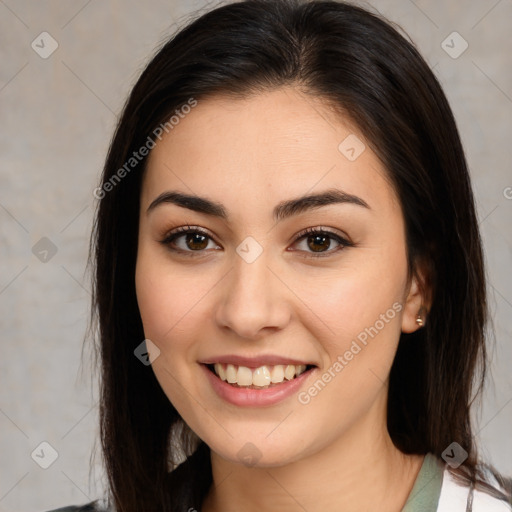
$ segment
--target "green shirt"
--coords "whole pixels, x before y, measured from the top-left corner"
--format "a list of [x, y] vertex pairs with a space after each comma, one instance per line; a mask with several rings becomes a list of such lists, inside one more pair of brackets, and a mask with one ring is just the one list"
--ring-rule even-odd
[[444, 464], [434, 455], [429, 453], [425, 457], [407, 501], [401, 512], [437, 512], [443, 479]]

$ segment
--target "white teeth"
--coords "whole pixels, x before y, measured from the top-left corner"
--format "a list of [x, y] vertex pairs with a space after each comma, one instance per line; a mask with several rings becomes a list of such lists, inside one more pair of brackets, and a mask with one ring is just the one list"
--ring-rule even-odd
[[284, 369], [283, 365], [278, 365], [274, 366], [271, 372], [271, 382], [274, 383], [278, 383], [283, 382], [284, 378]]
[[296, 370], [295, 366], [291, 365], [287, 365], [284, 371], [284, 376], [287, 380], [291, 380], [294, 378], [295, 374], [295, 370]]
[[236, 383], [237, 381], [237, 372], [236, 368], [232, 365], [228, 364], [226, 368], [226, 379], [228, 383]]
[[302, 373], [306, 370], [306, 365], [288, 365], [262, 366], [253, 370], [247, 367], [241, 366], [235, 366], [231, 364], [224, 365], [217, 362], [214, 366], [214, 371], [223, 381], [240, 386], [247, 387], [253, 386], [258, 387], [267, 387], [272, 384], [282, 383], [285, 379], [289, 381]]
[[260, 386], [261, 387], [269, 385], [271, 382], [271, 378], [269, 369], [265, 366], [258, 368], [252, 372], [252, 384], [256, 386]]
[[215, 367], [215, 371], [220, 378], [224, 381], [227, 379], [226, 374], [226, 372], [223, 367], [220, 363], [217, 363], [213, 366]]
[[237, 383], [241, 386], [248, 386], [252, 385], [253, 381], [253, 376], [252, 372], [249, 368], [241, 366], [238, 367], [237, 378]]

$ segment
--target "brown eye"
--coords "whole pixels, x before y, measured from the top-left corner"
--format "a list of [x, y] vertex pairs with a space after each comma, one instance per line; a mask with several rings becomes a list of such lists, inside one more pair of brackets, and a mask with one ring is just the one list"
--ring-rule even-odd
[[[188, 226], [186, 227], [181, 227], [168, 234], [161, 242], [163, 244], [167, 246], [173, 251], [192, 254], [190, 253], [202, 253], [208, 248], [208, 244], [214, 240], [202, 229]], [[215, 243], [214, 247], [218, 247]]]
[[[316, 257], [322, 257], [331, 255], [338, 252], [343, 248], [353, 246], [353, 244], [341, 236], [333, 232], [324, 229], [316, 228], [308, 228], [297, 236], [295, 243], [304, 239], [305, 244], [308, 249], [301, 251], [307, 253], [307, 256]], [[338, 247], [332, 250], [329, 250], [334, 242]]]
[[198, 250], [205, 249], [208, 244], [208, 237], [204, 235], [197, 233], [192, 234], [181, 235], [185, 237], [187, 247], [193, 250]]
[[310, 249], [315, 252], [323, 252], [323, 249], [329, 249], [331, 244], [329, 236], [314, 234], [316, 235], [311, 235], [307, 237], [307, 244]]

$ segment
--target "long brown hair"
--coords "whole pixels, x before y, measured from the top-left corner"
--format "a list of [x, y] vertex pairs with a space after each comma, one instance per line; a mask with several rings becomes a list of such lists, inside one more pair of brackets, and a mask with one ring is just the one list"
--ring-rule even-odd
[[193, 99], [199, 102], [219, 92], [238, 98], [288, 85], [325, 101], [333, 110], [351, 116], [383, 163], [401, 202], [405, 223], [410, 275], [423, 266], [432, 300], [425, 327], [413, 334], [402, 334], [389, 378], [388, 430], [394, 443], [404, 453], [440, 455], [454, 441], [470, 454], [457, 473], [473, 483], [479, 482], [478, 459], [471, 426], [470, 405], [481, 391], [486, 371], [485, 329], [487, 320], [486, 286], [481, 242], [466, 160], [453, 115], [440, 84], [412, 43], [378, 15], [344, 2], [295, 0], [250, 0], [217, 7], [189, 23], [158, 50], [135, 84], [121, 114], [104, 167], [90, 253], [94, 266], [93, 321], [98, 327], [97, 352], [101, 359], [100, 438], [109, 485], [109, 497], [118, 512], [184, 511], [194, 507], [198, 509], [212, 481], [209, 447], [194, 437], [160, 387], [150, 366], [143, 365], [133, 352], [145, 338], [136, 299], [134, 276], [137, 250], [139, 198], [146, 157], [135, 163], [129, 160], [181, 106]]

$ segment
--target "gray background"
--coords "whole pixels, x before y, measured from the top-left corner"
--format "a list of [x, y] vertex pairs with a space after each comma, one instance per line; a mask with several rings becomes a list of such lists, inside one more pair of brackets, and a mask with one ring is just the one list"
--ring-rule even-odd
[[[97, 389], [90, 364], [80, 371], [81, 347], [89, 313], [90, 285], [85, 270], [89, 234], [96, 200], [93, 195], [118, 113], [130, 88], [158, 43], [188, 19], [187, 13], [206, 6], [206, 1], [154, 0], [145, 3], [132, 0], [0, 0], [0, 291], [2, 354], [0, 361], [0, 511], [36, 511], [92, 500], [102, 493], [102, 474], [99, 455], [89, 476], [89, 460], [97, 434]], [[494, 385], [487, 390], [476, 430], [483, 445], [482, 453], [502, 471], [512, 475], [512, 379], [510, 375], [512, 319], [512, 231], [510, 227], [512, 207], [511, 137], [512, 73], [510, 27], [512, 19], [512, 0], [481, 0], [470, 2], [451, 0], [383, 0], [365, 3], [405, 28], [442, 83], [453, 108], [470, 163], [488, 264], [489, 288], [496, 335], [496, 347], [491, 353]], [[59, 43], [56, 51], [45, 60], [30, 46], [33, 40], [41, 46], [41, 32], [46, 31]], [[48, 469], [42, 469], [34, 460], [42, 461], [40, 442], [50, 442], [59, 456]], [[463, 41], [451, 38], [441, 44], [455, 30], [470, 44], [457, 59], [449, 55], [442, 46], [453, 53], [461, 50]], [[50, 48], [50, 39], [45, 39], [44, 52]]]

